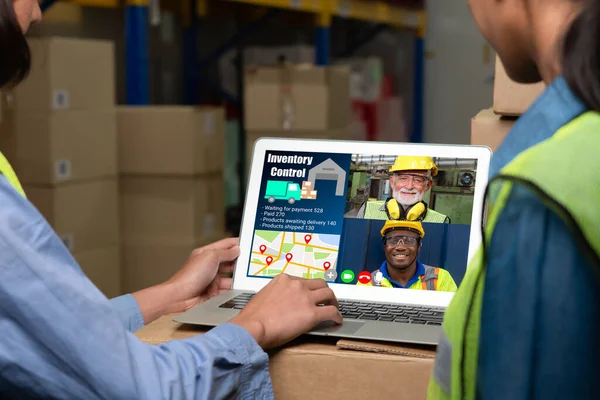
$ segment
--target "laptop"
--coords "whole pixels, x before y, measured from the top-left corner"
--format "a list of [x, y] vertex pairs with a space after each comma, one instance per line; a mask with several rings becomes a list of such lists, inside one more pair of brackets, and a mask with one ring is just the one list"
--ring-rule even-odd
[[[463, 279], [470, 260], [480, 244], [484, 196], [492, 151], [484, 146], [418, 144], [270, 138], [260, 138], [254, 145], [240, 236], [241, 252], [234, 269], [232, 290], [223, 293], [175, 317], [174, 322], [215, 327], [237, 315], [251, 297], [277, 275], [283, 273], [301, 277], [326, 279], [340, 303], [344, 324], [321, 323], [307, 334], [334, 337], [432, 345], [438, 344], [444, 312]], [[411, 204], [410, 200], [422, 203], [421, 212], [415, 217], [425, 234], [420, 241], [420, 247], [412, 252], [401, 250], [408, 239], [383, 240], [382, 229], [391, 217], [398, 217], [398, 207], [394, 213], [393, 204]], [[427, 168], [429, 172], [407, 170], [409, 165]], [[432, 271], [437, 278], [426, 282], [425, 270]], [[397, 259], [412, 262], [408, 267]], [[406, 277], [412, 267], [415, 275]]]

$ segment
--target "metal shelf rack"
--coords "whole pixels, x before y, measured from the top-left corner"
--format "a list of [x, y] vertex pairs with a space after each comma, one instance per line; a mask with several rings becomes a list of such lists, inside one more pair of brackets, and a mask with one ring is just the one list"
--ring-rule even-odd
[[[315, 42], [315, 59], [317, 65], [327, 66], [332, 58], [330, 43], [332, 18], [341, 18], [376, 23], [375, 28], [359, 38], [354, 38], [349, 46], [334, 56], [347, 58], [384, 28], [390, 27], [398, 29], [407, 29], [415, 32], [414, 57], [413, 107], [411, 141], [417, 143], [422, 142], [423, 137], [424, 49], [424, 38], [427, 22], [424, 0], [396, 0], [390, 2], [367, 0], [42, 0], [42, 12], [58, 1], [66, 1], [89, 7], [122, 8], [125, 14], [126, 82], [126, 102], [130, 105], [146, 105], [150, 104], [149, 49], [148, 27], [154, 12], [164, 7], [181, 13], [184, 28], [183, 41], [183, 69], [182, 73], [184, 93], [183, 103], [191, 105], [198, 104], [198, 90], [199, 84], [215, 90], [223, 100], [237, 107], [240, 129], [239, 167], [240, 187], [240, 200], [245, 196], [244, 178], [245, 174], [245, 137], [243, 105], [243, 61], [241, 56], [237, 59], [238, 95], [234, 96], [224, 91], [221, 87], [203, 76], [203, 70], [216, 61], [230, 49], [237, 48], [242, 55], [243, 41], [282, 11], [308, 13], [314, 16], [316, 29]], [[262, 16], [242, 27], [230, 38], [203, 59], [198, 59], [197, 48], [199, 17], [211, 17], [211, 10], [216, 6], [251, 7], [263, 12]]]

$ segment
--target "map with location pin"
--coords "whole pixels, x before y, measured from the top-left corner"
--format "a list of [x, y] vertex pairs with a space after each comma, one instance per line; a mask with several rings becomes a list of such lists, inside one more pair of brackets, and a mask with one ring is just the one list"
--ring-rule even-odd
[[318, 278], [330, 280], [333, 274], [325, 275], [329, 271], [335, 271], [334, 266], [338, 256], [340, 236], [323, 234], [269, 231], [263, 231], [257, 230], [255, 234], [249, 272], [250, 276], [273, 277], [281, 273], [307, 278]]
[[246, 276], [271, 278], [283, 273], [302, 278], [335, 280], [337, 276], [337, 266], [347, 198], [349, 172], [352, 162], [352, 154], [323, 153], [289, 150], [269, 150], [265, 153], [262, 175], [257, 189], [258, 195], [254, 225], [254, 232]]

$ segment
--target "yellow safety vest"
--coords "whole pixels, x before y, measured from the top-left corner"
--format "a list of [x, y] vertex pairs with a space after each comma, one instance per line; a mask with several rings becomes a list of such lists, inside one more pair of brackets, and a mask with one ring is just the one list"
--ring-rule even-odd
[[27, 197], [13, 169], [8, 161], [0, 151], [0, 175], [3, 175], [14, 188], [16, 190], [24, 197]]
[[[368, 201], [365, 206], [365, 211], [364, 218], [366, 219], [387, 220], [388, 218], [384, 208], [385, 201]], [[444, 223], [448, 221], [448, 217], [445, 215], [435, 211], [431, 209], [427, 209], [427, 213], [425, 217], [422, 222], [431, 223]]]
[[[441, 268], [425, 265], [425, 273], [417, 278], [419, 279], [409, 287], [406, 289], [415, 290], [449, 291], [453, 292], [456, 291], [456, 285], [449, 272]], [[381, 282], [377, 282], [376, 277], [379, 270], [378, 269], [371, 273], [371, 282], [365, 284], [357, 282], [356, 286], [377, 286], [389, 288], [394, 288], [393, 284], [385, 277], [381, 278]]]
[[[493, 235], [495, 225], [513, 188], [524, 187], [533, 190], [548, 207], [560, 216], [591, 256], [600, 257], [600, 209], [592, 205], [600, 203], [600, 193], [597, 174], [600, 169], [600, 160], [597, 153], [600, 146], [600, 114], [591, 111], [583, 114], [561, 128], [549, 139], [521, 153], [501, 171], [499, 176], [491, 180], [488, 186], [488, 216], [482, 244], [444, 316], [443, 333], [438, 346], [435, 366], [428, 390], [428, 399], [475, 400], [482, 300], [486, 274], [485, 246]], [[570, 182], [569, 190], [564, 190], [564, 182]], [[561, 163], [556, 160], [569, 160]], [[576, 164], [570, 160], [579, 160]]]

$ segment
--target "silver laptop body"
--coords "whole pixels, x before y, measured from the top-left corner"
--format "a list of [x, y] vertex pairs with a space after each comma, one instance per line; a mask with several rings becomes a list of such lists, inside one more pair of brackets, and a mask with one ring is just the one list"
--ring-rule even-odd
[[[313, 153], [327, 153], [335, 149], [337, 153], [401, 154], [405, 151], [435, 154], [436, 159], [445, 159], [445, 166], [455, 171], [452, 160], [456, 160], [457, 169], [461, 169], [459, 158], [476, 160], [476, 170], [470, 172], [475, 181], [470, 183], [474, 192], [469, 247], [469, 260], [480, 241], [480, 225], [483, 206], [483, 194], [486, 185], [491, 152], [487, 147], [469, 146], [416, 145], [399, 143], [351, 142], [323, 140], [287, 139], [260, 139], [255, 144], [240, 238], [242, 252], [235, 268], [232, 290], [223, 293], [175, 317], [175, 322], [213, 327], [227, 322], [238, 313], [257, 290], [254, 282], [258, 280], [266, 284], [265, 280], [245, 276], [253, 253], [251, 249], [257, 216], [258, 201], [262, 201], [262, 193], [258, 193], [263, 181], [263, 163], [268, 152], [273, 151], [298, 152], [304, 148]], [[381, 291], [397, 290], [398, 298], [374, 299], [360, 299], [361, 289], [357, 289], [352, 296], [337, 295], [344, 320], [340, 326], [328, 321], [320, 324], [306, 334], [320, 336], [427, 345], [437, 345], [440, 337], [443, 314], [453, 294], [420, 293], [420, 295], [442, 298], [429, 301], [402, 301], [409, 292], [418, 292], [405, 289], [375, 288]], [[468, 261], [465, 257], [462, 267], [466, 270]], [[444, 174], [444, 179], [455, 179]]]

